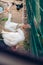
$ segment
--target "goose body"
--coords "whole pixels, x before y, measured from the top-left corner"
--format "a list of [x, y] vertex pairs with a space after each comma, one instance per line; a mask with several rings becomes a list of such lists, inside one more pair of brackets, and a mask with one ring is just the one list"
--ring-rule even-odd
[[8, 19], [5, 24], [4, 28], [12, 32], [7, 32], [4, 30], [2, 30], [2, 36], [4, 41], [6, 45], [11, 46], [17, 45], [19, 43], [25, 40], [25, 38], [23, 30], [20, 29], [22, 28], [19, 28], [16, 30], [18, 23], [11, 22], [11, 14], [9, 13]]

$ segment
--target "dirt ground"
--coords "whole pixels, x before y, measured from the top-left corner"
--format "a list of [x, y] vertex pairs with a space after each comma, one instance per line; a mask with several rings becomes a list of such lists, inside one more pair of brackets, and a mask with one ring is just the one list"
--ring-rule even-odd
[[[24, 21], [24, 19], [23, 12], [24, 14], [23, 9], [25, 8], [20, 9], [22, 10], [17, 11], [16, 6], [14, 4], [12, 7], [11, 5], [10, 11], [12, 15], [12, 19], [11, 20], [12, 22], [16, 22], [20, 23]], [[0, 15], [1, 18], [5, 17], [5, 18], [8, 17], [8, 12], [5, 12], [1, 14]], [[11, 2], [13, 0], [1, 0], [5, 2], [7, 1]], [[5, 22], [3, 21], [0, 22], [2, 25], [3, 26]], [[6, 3], [3, 3], [4, 6]], [[1, 32], [1, 27], [0, 30]], [[16, 0], [14, 0], [14, 1], [15, 1]], [[0, 2], [1, 2], [1, 1], [0, 0]], [[16, 3], [17, 5], [17, 2]], [[21, 3], [21, 2], [20, 1], [20, 3]], [[3, 17], [1, 17], [1, 16], [2, 16]]]

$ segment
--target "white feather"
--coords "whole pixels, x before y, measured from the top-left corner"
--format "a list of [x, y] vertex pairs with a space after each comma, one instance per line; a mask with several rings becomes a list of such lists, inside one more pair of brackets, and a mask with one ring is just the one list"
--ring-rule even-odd
[[[4, 41], [6, 45], [11, 46], [17, 45], [19, 42], [24, 41], [25, 38], [24, 33], [20, 28], [17, 29], [17, 33], [16, 30], [18, 23], [11, 22], [11, 14], [9, 12], [8, 21], [6, 21], [4, 28], [11, 31], [12, 32], [7, 32], [3, 30], [2, 31], [2, 36]], [[20, 25], [21, 25], [21, 24], [20, 23]]]

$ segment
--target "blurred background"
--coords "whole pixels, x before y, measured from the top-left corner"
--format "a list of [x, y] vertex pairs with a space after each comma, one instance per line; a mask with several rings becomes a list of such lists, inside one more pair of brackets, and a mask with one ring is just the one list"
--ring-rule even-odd
[[0, 65], [38, 65], [38, 64], [31, 62], [30, 61], [25, 59], [24, 57], [24, 59], [14, 55], [14, 56], [6, 53], [0, 52]]

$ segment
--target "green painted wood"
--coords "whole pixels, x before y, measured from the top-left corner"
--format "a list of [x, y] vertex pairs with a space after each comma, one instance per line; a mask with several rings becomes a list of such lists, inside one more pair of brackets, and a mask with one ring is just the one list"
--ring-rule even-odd
[[[39, 22], [41, 17], [40, 13], [40, 9], [38, 8], [37, 10], [38, 5], [36, 3], [35, 5], [36, 1], [37, 0], [26, 0], [27, 11], [28, 17], [28, 22], [31, 26], [31, 32], [32, 36], [30, 37], [32, 38], [31, 42], [32, 40], [31, 44], [32, 52], [37, 56], [39, 56], [41, 54], [40, 51], [43, 53], [43, 46], [42, 45], [43, 41], [42, 43], [40, 38], [42, 38], [43, 36], [40, 24], [39, 23], [38, 29], [35, 25], [34, 22], [34, 18], [35, 16], [37, 21], [35, 22]], [[38, 0], [38, 4], [39, 4], [39, 0]], [[35, 1], [35, 3], [33, 2]], [[33, 6], [34, 6], [34, 7], [33, 8]], [[35, 9], [35, 7], [36, 7], [36, 8]], [[38, 18], [38, 16], [39, 16], [39, 17]], [[42, 55], [43, 55], [43, 54], [42, 53]]]

